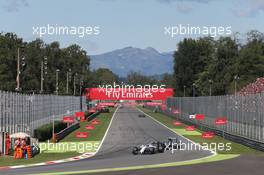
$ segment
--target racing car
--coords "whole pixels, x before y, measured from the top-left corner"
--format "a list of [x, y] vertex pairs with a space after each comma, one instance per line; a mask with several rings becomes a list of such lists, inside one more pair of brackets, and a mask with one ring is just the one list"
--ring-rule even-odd
[[165, 148], [165, 144], [164, 146], [161, 142], [152, 142], [152, 143], [144, 145], [138, 146], [137, 148], [137, 146], [133, 148], [132, 152], [134, 155], [143, 154], [151, 154], [160, 153], [164, 152]]
[[174, 149], [174, 150], [182, 148], [180, 147], [181, 145], [178, 139], [177, 138], [173, 138], [171, 137], [167, 139], [169, 140], [165, 142], [164, 143], [165, 147], [166, 145], [165, 150], [170, 150]]
[[162, 153], [166, 151], [166, 150], [170, 150], [174, 149], [175, 150], [180, 148], [180, 143], [177, 138], [167, 138], [169, 139], [165, 142], [153, 142], [149, 144], [138, 146], [134, 147], [132, 151], [132, 152], [134, 155], [143, 154], [149, 154]]

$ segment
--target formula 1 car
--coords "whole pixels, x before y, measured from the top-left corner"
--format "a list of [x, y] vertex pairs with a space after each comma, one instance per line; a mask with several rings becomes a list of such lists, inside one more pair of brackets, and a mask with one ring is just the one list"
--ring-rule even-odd
[[160, 153], [164, 152], [165, 148], [165, 145], [160, 142], [154, 142], [149, 144], [138, 146], [139, 147], [134, 147], [132, 151], [132, 152], [134, 155], [143, 154], [151, 154]]
[[166, 145], [165, 150], [170, 150], [174, 149], [174, 150], [182, 148], [180, 147], [180, 143], [178, 139], [176, 138], [168, 138], [168, 141], [164, 142], [164, 145]]
[[143, 154], [149, 154], [162, 153], [166, 151], [166, 150], [170, 150], [174, 149], [175, 150], [180, 148], [180, 144], [177, 138], [167, 138], [169, 139], [165, 142], [153, 142], [149, 144], [138, 146], [133, 148], [132, 152], [134, 155]]

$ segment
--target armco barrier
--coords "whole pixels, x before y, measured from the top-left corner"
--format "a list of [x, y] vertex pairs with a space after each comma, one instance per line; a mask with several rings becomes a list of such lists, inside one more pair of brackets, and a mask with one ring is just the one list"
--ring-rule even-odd
[[[33, 130], [45, 124], [50, 123], [54, 120], [61, 120], [63, 116], [76, 111], [80, 110], [80, 97], [74, 96], [60, 96], [54, 95], [32, 94], [30, 95], [12, 92], [0, 91], [0, 132], [7, 132], [11, 134], [18, 132], [24, 132], [33, 135]], [[86, 96], [83, 96], [83, 101], [85, 101]]]
[[177, 109], [182, 112], [178, 116], [178, 117], [187, 121], [193, 121], [189, 117], [190, 114], [204, 114], [206, 118], [202, 121], [200, 121], [197, 123], [209, 126], [211, 128], [219, 129], [219, 126], [216, 126], [215, 123], [216, 118], [223, 117], [227, 118], [227, 123], [222, 129], [227, 133], [239, 136], [252, 140], [264, 143], [264, 93], [258, 93], [260, 94], [245, 95], [247, 96], [237, 95], [216, 96], [186, 97], [180, 97], [168, 98], [166, 102], [167, 106], [167, 110], [172, 109]]
[[[56, 133], [55, 138], [56, 142], [58, 142], [68, 135], [69, 134], [75, 130], [79, 128], [80, 128], [80, 123], [78, 123], [80, 122], [76, 123], [67, 128], [66, 128], [58, 133]], [[94, 113], [87, 118], [89, 122], [90, 121], [93, 120], [95, 117], [96, 119], [96, 115], [97, 116], [101, 113], [98, 111], [95, 113]]]
[[79, 128], [80, 128], [80, 123], [78, 123], [80, 122], [76, 123], [66, 128], [58, 133], [55, 134], [55, 141], [58, 142], [64, 138], [66, 136], [75, 130]]
[[87, 120], [90, 121], [97, 117], [100, 113], [99, 111], [98, 111], [94, 113], [89, 116], [88, 116]]
[[[194, 125], [200, 130], [205, 131], [209, 131], [213, 132], [217, 135], [226, 139], [234, 142], [239, 143], [257, 150], [264, 151], [264, 143], [254, 140], [241, 136], [235, 135], [224, 131], [219, 129], [213, 128], [210, 127], [210, 126], [200, 123], [192, 122], [184, 120], [180, 118], [178, 118], [178, 120], [189, 125]], [[173, 118], [176, 117], [171, 114], [168, 113], [168, 111], [162, 113], [169, 116]]]

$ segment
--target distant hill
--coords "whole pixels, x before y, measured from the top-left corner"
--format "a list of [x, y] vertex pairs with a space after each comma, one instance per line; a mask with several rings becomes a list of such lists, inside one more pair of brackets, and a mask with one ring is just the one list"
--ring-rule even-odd
[[165, 53], [159, 53], [158, 51], [151, 47], [144, 49], [137, 48], [131, 47], [124, 47], [126, 48], [116, 50], [102, 54], [98, 55], [91, 55], [91, 68], [93, 69], [104, 68], [108, 68], [112, 71], [119, 76], [124, 77], [131, 71], [136, 71], [148, 76], [166, 73], [172, 73], [173, 69], [173, 52]]

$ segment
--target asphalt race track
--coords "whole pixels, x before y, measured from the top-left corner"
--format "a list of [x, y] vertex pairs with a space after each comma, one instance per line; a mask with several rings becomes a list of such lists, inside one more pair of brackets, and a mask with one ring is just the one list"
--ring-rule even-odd
[[[243, 155], [241, 156], [233, 159], [222, 161], [213, 162], [200, 164], [184, 166], [169, 167], [163, 168], [155, 168], [139, 170], [127, 171], [120, 171], [99, 173], [95, 173], [92, 175], [263, 175], [264, 173], [264, 168], [263, 164], [264, 160], [264, 156], [256, 155]], [[81, 174], [84, 175], [86, 174]]]
[[130, 107], [123, 107], [118, 109], [114, 117], [111, 125], [100, 149], [94, 157], [78, 161], [70, 162], [62, 164], [57, 164], [51, 165], [5, 170], [1, 170], [1, 175], [6, 174], [10, 175], [13, 174], [21, 174], [48, 173], [63, 172], [72, 171], [89, 170], [107, 168], [112, 168], [145, 165], [182, 161], [203, 158], [213, 154], [209, 151], [194, 150], [192, 151], [177, 151], [173, 154], [169, 151], [162, 153], [151, 155], [138, 155], [136, 156], [131, 153], [132, 147], [137, 145], [144, 144], [154, 141], [166, 141], [168, 137], [178, 137], [182, 142], [190, 144], [188, 140], [177, 135], [165, 127], [155, 121], [149, 117], [137, 117], [141, 113], [136, 108]]

